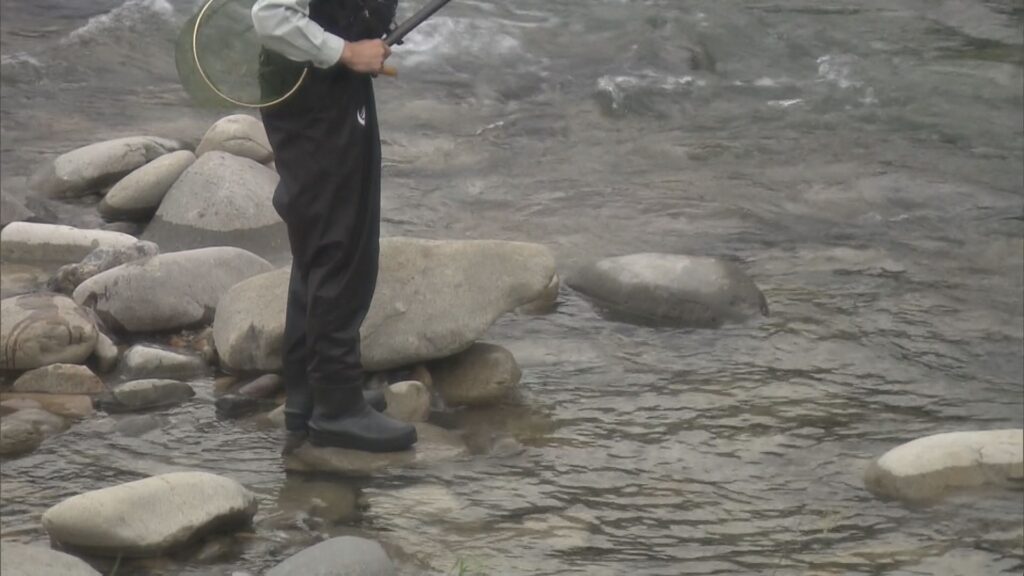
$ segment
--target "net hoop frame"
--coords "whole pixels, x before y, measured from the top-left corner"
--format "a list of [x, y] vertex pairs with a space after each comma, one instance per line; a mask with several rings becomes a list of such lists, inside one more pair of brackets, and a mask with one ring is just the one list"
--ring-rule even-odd
[[209, 78], [200, 62], [197, 48], [199, 28], [206, 13], [217, 0], [208, 0], [200, 11], [195, 24], [192, 35], [192, 50], [193, 60], [200, 75], [206, 85], [221, 98], [233, 104], [248, 108], [262, 108], [272, 106], [284, 101], [295, 93], [301, 86], [309, 72], [308, 67], [304, 68], [296, 84], [285, 94], [269, 102], [256, 104], [238, 100], [222, 92]]

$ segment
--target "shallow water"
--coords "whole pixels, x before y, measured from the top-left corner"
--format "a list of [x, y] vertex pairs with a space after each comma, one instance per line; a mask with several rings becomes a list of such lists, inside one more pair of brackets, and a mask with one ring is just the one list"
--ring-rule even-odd
[[[710, 331], [638, 327], [606, 320], [568, 288], [552, 316], [503, 318], [487, 336], [512, 350], [524, 368], [522, 400], [498, 409], [438, 415], [439, 422], [464, 430], [475, 452], [463, 460], [358, 482], [305, 482], [282, 474], [277, 433], [251, 422], [221, 422], [214, 417], [210, 382], [200, 382], [194, 402], [158, 416], [157, 429], [133, 438], [116, 431], [117, 417], [96, 416], [21, 459], [3, 461], [0, 528], [5, 538], [45, 541], [37, 517], [64, 496], [158, 472], [192, 467], [230, 475], [256, 490], [262, 500], [254, 531], [205, 564], [188, 555], [130, 567], [127, 573], [208, 575], [261, 570], [323, 535], [362, 533], [380, 539], [409, 572], [445, 573], [459, 558], [486, 574], [1019, 574], [1024, 565], [1021, 490], [959, 495], [933, 507], [911, 508], [877, 499], [862, 489], [861, 474], [868, 461], [898, 443], [942, 431], [1018, 427], [1024, 422], [1024, 76], [1021, 51], [1024, 10], [1013, 0], [769, 1], [459, 0], [395, 53], [402, 77], [377, 82], [385, 143], [385, 233], [440, 238], [494, 238], [543, 242], [556, 252], [563, 277], [590, 258], [649, 251], [718, 255], [738, 259], [765, 291], [773, 316], [760, 322]], [[35, 165], [53, 153], [103, 138], [145, 132], [196, 141], [217, 113], [192, 108], [173, 76], [172, 39], [195, 3], [190, 0], [2, 0], [2, 186], [18, 196]], [[70, 214], [82, 224], [99, 223], [84, 207]], [[314, 497], [326, 502], [318, 516], [307, 511]]]

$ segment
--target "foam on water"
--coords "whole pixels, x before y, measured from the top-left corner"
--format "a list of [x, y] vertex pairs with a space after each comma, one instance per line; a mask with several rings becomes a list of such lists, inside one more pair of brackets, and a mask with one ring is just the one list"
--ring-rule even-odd
[[175, 17], [175, 10], [168, 0], [126, 0], [123, 4], [108, 12], [91, 18], [85, 24], [71, 32], [64, 40], [65, 44], [77, 43], [93, 39], [108, 34], [111, 30], [128, 26], [135, 27], [145, 24], [155, 15], [169, 22]]

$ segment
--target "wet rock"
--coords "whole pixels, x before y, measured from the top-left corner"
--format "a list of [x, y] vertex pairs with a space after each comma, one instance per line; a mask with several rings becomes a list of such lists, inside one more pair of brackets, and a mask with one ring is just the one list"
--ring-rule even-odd
[[287, 559], [267, 572], [266, 576], [394, 576], [398, 572], [380, 544], [374, 541], [348, 536], [328, 540], [306, 549]]
[[[381, 268], [371, 309], [362, 327], [362, 358], [366, 369], [374, 371], [385, 370], [452, 355], [468, 348], [501, 315], [537, 298], [551, 282], [554, 272], [554, 258], [545, 247], [534, 244], [491, 241], [432, 241], [403, 238], [388, 238], [381, 241]], [[238, 284], [225, 295], [214, 323], [214, 334], [222, 363], [231, 370], [274, 371], [280, 370], [287, 287], [289, 270], [281, 269]]]
[[190, 151], [183, 150], [164, 155], [130, 173], [111, 188], [97, 207], [98, 211], [106, 220], [146, 220], [154, 215], [168, 191], [186, 169], [195, 162], [197, 156]]
[[385, 395], [388, 405], [386, 412], [389, 416], [405, 422], [425, 422], [429, 416], [431, 400], [429, 391], [423, 383], [416, 381], [405, 381], [392, 384], [385, 389]]
[[5, 541], [0, 544], [0, 572], [5, 576], [100, 576], [102, 575], [81, 559], [49, 548]]
[[499, 346], [478, 342], [465, 352], [432, 365], [431, 370], [436, 388], [446, 403], [452, 406], [466, 406], [491, 404], [505, 398], [518, 384], [521, 377], [521, 371], [511, 352]]
[[0, 402], [0, 413], [5, 415], [11, 413], [17, 412], [19, 410], [27, 409], [31, 408], [42, 409], [42, 404], [34, 400], [23, 398], [14, 398]]
[[239, 394], [227, 394], [216, 399], [215, 404], [216, 413], [219, 417], [228, 419], [239, 418], [260, 412], [268, 411], [278, 406], [274, 400], [252, 397]]
[[325, 480], [303, 475], [287, 475], [278, 495], [277, 502], [278, 508], [295, 516], [311, 515], [333, 524], [355, 521], [359, 515], [359, 492], [351, 482], [341, 482], [336, 479]]
[[556, 273], [552, 278], [549, 284], [535, 300], [518, 308], [517, 312], [521, 314], [530, 315], [541, 315], [553, 312], [557, 307], [561, 284], [560, 278]]
[[865, 475], [865, 483], [869, 490], [879, 495], [910, 501], [926, 501], [936, 499], [951, 490], [993, 484], [997, 485], [1024, 480], [1024, 429], [1008, 429], [1004, 430], [947, 433], [924, 437], [892, 449], [870, 465]]
[[200, 358], [154, 347], [141, 345], [135, 345], [128, 349], [121, 360], [122, 370], [121, 374], [126, 379], [131, 380], [154, 379], [167, 379], [186, 380], [207, 374], [208, 369], [204, 361]]
[[68, 297], [52, 294], [27, 294], [0, 300], [0, 316], [3, 320], [0, 324], [0, 367], [11, 370], [27, 370], [55, 363], [83, 363], [93, 352], [97, 338], [97, 329], [87, 313]]
[[267, 374], [255, 379], [241, 387], [238, 391], [239, 395], [255, 398], [270, 398], [284, 390], [284, 383], [281, 377], [276, 374]]
[[137, 238], [144, 230], [144, 224], [139, 222], [118, 221], [116, 222], [105, 222], [100, 227], [101, 230], [112, 231], [127, 234]]
[[420, 467], [457, 458], [466, 453], [466, 447], [458, 435], [433, 425], [424, 423], [416, 423], [418, 440], [412, 449], [403, 452], [383, 453], [374, 453], [338, 448], [323, 448], [304, 443], [285, 458], [285, 468], [290, 471], [311, 473], [320, 472], [346, 476], [367, 476], [387, 470], [397, 468]]
[[118, 348], [110, 338], [101, 332], [99, 332], [94, 353], [96, 360], [97, 367], [100, 373], [106, 374], [112, 372], [116, 367], [119, 361], [120, 352]]
[[94, 413], [92, 397], [85, 395], [48, 394], [44, 393], [24, 393], [6, 392], [0, 394], [0, 401], [4, 402], [17, 401], [30, 401], [38, 403], [44, 410], [62, 417], [74, 419], [82, 419]]
[[748, 276], [736, 264], [713, 258], [648, 253], [605, 259], [585, 267], [570, 279], [570, 285], [612, 312], [647, 321], [663, 322], [692, 327], [716, 327], [728, 322], [739, 322], [760, 314], [768, 315], [768, 306], [763, 294]]
[[152, 160], [167, 153], [182, 148], [179, 143], [167, 139], [145, 136], [136, 136], [91, 144], [63, 154], [45, 165], [29, 178], [29, 188], [43, 195], [56, 198], [77, 197], [96, 192]]
[[149, 414], [143, 414], [128, 416], [118, 420], [114, 428], [120, 435], [128, 437], [140, 437], [152, 431], [162, 428], [166, 423], [166, 419], [157, 415]]
[[28, 221], [34, 217], [34, 213], [26, 207], [19, 201], [9, 195], [5, 192], [0, 192], [0, 228], [6, 227], [9, 224], [16, 222]]
[[22, 263], [16, 263], [0, 261], [0, 299], [4, 299], [34, 292], [44, 291], [50, 274], [39, 267]]
[[82, 229], [64, 225], [21, 222], [17, 222], [4, 227], [0, 234], [0, 259], [6, 261], [76, 263], [98, 248], [126, 248], [135, 244], [138, 240], [130, 235], [109, 231]]
[[44, 438], [43, 434], [29, 422], [13, 420], [8, 417], [0, 421], [0, 456], [15, 456], [31, 452], [39, 446]]
[[59, 394], [98, 394], [104, 392], [105, 388], [101, 380], [87, 367], [74, 364], [53, 364], [26, 372], [15, 381], [12, 389], [16, 392], [33, 392]]
[[275, 427], [283, 429], [285, 426], [285, 416], [284, 411], [285, 407], [284, 405], [280, 405], [266, 415], [267, 421]]
[[74, 292], [74, 300], [95, 310], [104, 323], [119, 330], [131, 332], [155, 332], [190, 327], [211, 321], [220, 297], [233, 285], [247, 278], [271, 270], [271, 265], [258, 256], [237, 248], [215, 247], [181, 252], [167, 253], [121, 265], [91, 278], [80, 285]]
[[207, 533], [240, 527], [250, 523], [257, 509], [256, 497], [234, 480], [203, 472], [178, 472], [148, 478], [74, 496], [47, 510], [42, 517], [42, 523], [52, 540], [63, 546], [105, 556], [145, 556], [158, 555], [193, 541]]
[[115, 247], [99, 248], [91, 252], [79, 263], [62, 266], [48, 284], [50, 290], [67, 294], [71, 294], [84, 281], [100, 273], [129, 262], [157, 255], [159, 251], [158, 245], [144, 241], [137, 241], [131, 245]]
[[182, 174], [168, 192], [142, 237], [157, 243], [163, 251], [182, 250], [212, 246], [232, 246], [243, 248], [277, 263], [285, 263], [290, 256], [286, 228], [272, 205], [273, 193], [279, 179], [277, 174], [254, 161], [214, 150], [204, 154]]
[[212, 151], [220, 151], [229, 153], [233, 155], [253, 160], [264, 165], [273, 159], [273, 153], [264, 127], [261, 121], [252, 116], [241, 114], [237, 114], [222, 118], [212, 125], [202, 139], [195, 153], [200, 156]]
[[45, 438], [58, 434], [68, 428], [68, 424], [60, 417], [44, 410], [33, 408], [28, 408], [19, 411], [12, 415], [7, 417], [6, 420], [13, 421], [22, 422], [31, 426], [37, 430]]
[[100, 397], [99, 404], [103, 409], [109, 412], [118, 412], [144, 410], [153, 408], [171, 406], [185, 401], [195, 396], [195, 391], [189, 384], [174, 380], [147, 379], [128, 382], [120, 385], [113, 389], [110, 394]]

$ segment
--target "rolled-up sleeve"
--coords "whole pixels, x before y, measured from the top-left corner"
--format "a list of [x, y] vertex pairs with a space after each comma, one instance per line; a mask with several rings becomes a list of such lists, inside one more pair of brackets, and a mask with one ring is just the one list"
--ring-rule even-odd
[[262, 44], [290, 59], [302, 62], [309, 62], [320, 68], [328, 68], [338, 63], [346, 42], [341, 38], [326, 31], [309, 17], [309, 0], [259, 0], [254, 4], [251, 12], [254, 28]]

